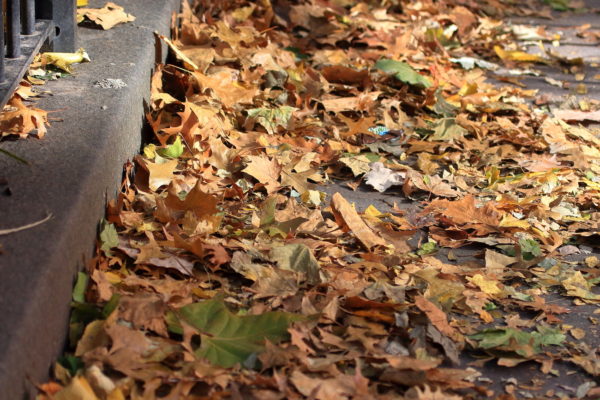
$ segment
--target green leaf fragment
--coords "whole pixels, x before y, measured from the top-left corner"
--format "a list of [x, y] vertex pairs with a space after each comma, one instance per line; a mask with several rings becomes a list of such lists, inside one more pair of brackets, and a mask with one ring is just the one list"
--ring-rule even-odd
[[104, 219], [102, 219], [100, 223], [100, 232], [99, 237], [101, 246], [99, 247], [103, 250], [107, 256], [112, 256], [111, 248], [118, 246], [119, 242], [118, 235], [115, 226]]
[[557, 11], [568, 11], [572, 8], [570, 4], [570, 0], [543, 0], [544, 3], [548, 5], [552, 8]]
[[436, 104], [432, 108], [435, 113], [442, 116], [447, 117], [452, 117], [459, 111], [459, 107], [453, 105], [446, 101], [441, 92], [441, 90], [437, 90], [435, 95], [436, 99]]
[[248, 116], [255, 119], [256, 121], [266, 129], [269, 134], [273, 134], [276, 133], [279, 126], [286, 128], [295, 108], [288, 106], [283, 106], [276, 108], [256, 108], [247, 110]]
[[178, 316], [198, 331], [201, 337], [201, 344], [195, 353], [198, 357], [206, 359], [214, 364], [227, 368], [243, 362], [254, 353], [262, 352], [266, 340], [276, 343], [288, 339], [288, 328], [291, 323], [307, 319], [303, 316], [284, 312], [269, 312], [258, 315], [239, 316], [231, 313], [222, 300], [214, 299], [188, 305], [178, 310]]
[[62, 366], [67, 369], [71, 376], [75, 376], [77, 372], [85, 367], [85, 363], [78, 357], [71, 355], [65, 355], [58, 358], [58, 363]]
[[376, 62], [375, 67], [388, 74], [393, 74], [396, 79], [403, 82], [411, 85], [420, 86], [427, 88], [431, 87], [432, 83], [430, 79], [420, 74], [407, 63], [389, 59], [382, 59]]
[[522, 238], [519, 240], [519, 244], [522, 253], [525, 259], [530, 259], [534, 257], [540, 256], [542, 253], [539, 243], [536, 240], [528, 238]]
[[296, 272], [304, 276], [309, 284], [315, 285], [321, 282], [319, 274], [320, 268], [318, 262], [308, 247], [303, 244], [289, 244], [287, 245], [273, 248], [270, 253], [270, 257], [272, 261], [276, 262], [278, 266], [282, 269]]
[[181, 136], [177, 136], [173, 143], [164, 148], [157, 149], [156, 151], [160, 156], [168, 158], [177, 158], [181, 156], [184, 150], [184, 147], [181, 140]]
[[560, 330], [553, 328], [542, 326], [538, 326], [536, 331], [532, 332], [528, 332], [513, 328], [498, 328], [486, 329], [469, 337], [478, 341], [478, 347], [484, 349], [493, 349], [502, 351], [513, 352], [521, 356], [526, 358], [534, 356], [542, 351], [542, 346], [555, 345], [561, 345], [566, 337]]
[[80, 303], [85, 303], [85, 294], [89, 279], [89, 277], [86, 273], [82, 272], [78, 272], [76, 282], [72, 293], [72, 297], [73, 301]]
[[421, 245], [421, 247], [417, 250], [417, 254], [420, 255], [426, 255], [434, 253], [438, 250], [437, 244], [433, 241], [429, 241]]

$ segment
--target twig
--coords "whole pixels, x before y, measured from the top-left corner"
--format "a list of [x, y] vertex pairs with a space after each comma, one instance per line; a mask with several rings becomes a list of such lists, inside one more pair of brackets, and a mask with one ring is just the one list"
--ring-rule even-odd
[[14, 228], [0, 230], [0, 236], [14, 233], [32, 228], [46, 222], [52, 218], [52, 214], [50, 213], [43, 219], [29, 224]]
[[0, 153], [2, 153], [20, 162], [25, 164], [30, 165], [30, 163], [26, 160], [25, 159], [20, 157], [15, 154], [8, 151], [4, 149], [0, 148]]

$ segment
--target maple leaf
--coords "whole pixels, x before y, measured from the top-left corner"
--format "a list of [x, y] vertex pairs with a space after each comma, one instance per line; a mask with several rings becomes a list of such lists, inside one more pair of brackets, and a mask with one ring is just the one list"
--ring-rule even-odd
[[253, 177], [260, 183], [264, 185], [269, 194], [276, 192], [280, 188], [279, 181], [282, 169], [280, 165], [276, 159], [265, 156], [247, 156], [246, 159], [247, 163], [246, 168], [242, 171]]
[[79, 23], [85, 19], [86, 19], [102, 27], [102, 29], [106, 30], [110, 29], [119, 24], [135, 21], [135, 16], [125, 12], [123, 7], [111, 2], [107, 2], [104, 7], [96, 9], [92, 8], [77, 8], [77, 16]]
[[42, 138], [47, 131], [45, 126], [48, 124], [47, 117], [47, 112], [43, 110], [31, 107], [27, 107], [18, 96], [13, 96], [0, 114], [0, 131], [2, 136], [17, 135], [22, 138], [26, 138], [30, 134], [35, 133], [37, 137]]
[[177, 315], [200, 333], [201, 337], [201, 344], [195, 353], [199, 358], [204, 358], [217, 365], [228, 368], [243, 362], [252, 354], [262, 351], [266, 340], [276, 343], [288, 338], [287, 328], [292, 323], [306, 319], [304, 316], [282, 312], [269, 312], [258, 315], [237, 316], [230, 311], [221, 300], [214, 299], [198, 303], [191, 304], [177, 310]]
[[173, 178], [179, 161], [175, 159], [171, 160], [167, 160], [162, 158], [156, 157], [154, 162], [146, 162], [145, 165], [149, 173], [148, 184], [151, 190], [155, 191], [162, 186], [169, 185]]
[[424, 213], [432, 211], [439, 213], [449, 222], [465, 229], [471, 228], [476, 230], [477, 234], [481, 236], [487, 233], [498, 231], [500, 220], [500, 214], [492, 202], [488, 202], [477, 208], [474, 196], [468, 195], [461, 199], [454, 201], [436, 199], [430, 203], [430, 205], [425, 208]]

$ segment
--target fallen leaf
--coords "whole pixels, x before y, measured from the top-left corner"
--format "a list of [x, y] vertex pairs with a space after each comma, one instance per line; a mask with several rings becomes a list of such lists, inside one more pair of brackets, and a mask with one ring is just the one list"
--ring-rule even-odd
[[427, 88], [432, 86], [430, 79], [420, 74], [416, 71], [407, 63], [389, 59], [380, 59], [375, 65], [375, 67], [388, 74], [393, 74], [396, 79], [403, 82], [413, 85], [420, 86]]
[[279, 180], [282, 169], [280, 165], [276, 159], [263, 156], [246, 156], [247, 166], [243, 171], [256, 179], [259, 183], [264, 184], [269, 194], [276, 192], [280, 187]]
[[460, 334], [452, 327], [448, 324], [447, 316], [444, 312], [433, 303], [422, 296], [417, 296], [415, 299], [415, 305], [422, 311], [427, 315], [433, 326], [435, 326], [440, 332], [454, 340], [460, 339]]
[[340, 227], [346, 231], [351, 231], [368, 250], [376, 246], [384, 246], [387, 244], [385, 240], [375, 234], [366, 224], [358, 214], [352, 205], [339, 193], [336, 193], [332, 196], [331, 205], [336, 221]]
[[111, 2], [107, 2], [104, 7], [96, 9], [97, 8], [78, 8], [77, 13], [78, 21], [80, 22], [86, 19], [98, 25], [103, 29], [106, 30], [110, 29], [119, 24], [135, 21], [135, 16], [125, 12], [123, 7]]
[[379, 162], [375, 162], [371, 164], [370, 169], [364, 176], [365, 182], [379, 192], [383, 192], [393, 186], [403, 185], [406, 174], [403, 172], [397, 172], [385, 167], [383, 163]]
[[222, 301], [214, 299], [192, 304], [179, 309], [177, 313], [181, 319], [192, 326], [201, 336], [201, 344], [195, 353], [199, 358], [204, 358], [217, 365], [227, 368], [243, 363], [251, 354], [263, 351], [265, 340], [277, 343], [288, 338], [287, 329], [290, 324], [305, 319], [303, 316], [284, 312], [269, 312], [258, 315], [237, 316], [230, 311]]
[[90, 58], [86, 51], [81, 47], [77, 52], [73, 53], [50, 52], [42, 53], [41, 58], [43, 65], [53, 65], [68, 73], [72, 73], [73, 71], [71, 65], [86, 62], [91, 62]]

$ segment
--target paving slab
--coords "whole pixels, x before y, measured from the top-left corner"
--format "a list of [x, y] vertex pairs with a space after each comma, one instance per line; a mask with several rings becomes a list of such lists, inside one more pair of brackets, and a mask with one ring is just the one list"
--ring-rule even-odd
[[[104, 215], [106, 197], [113, 198], [121, 180], [123, 164], [139, 152], [143, 135], [144, 109], [148, 100], [151, 74], [157, 58], [165, 56], [166, 50], [156, 52], [153, 31], [169, 34], [171, 15], [179, 6], [179, 0], [122, 0], [118, 3], [137, 18], [134, 22], [118, 26], [109, 31], [78, 27], [79, 45], [88, 51], [93, 62], [78, 65], [73, 76], [49, 83], [41, 89], [51, 91], [52, 95], [36, 101], [36, 106], [50, 112], [51, 125], [45, 138], [1, 142], [0, 147], [27, 160], [29, 165], [21, 164], [8, 157], [0, 156], [0, 229], [18, 227], [52, 215], [49, 221], [31, 229], [0, 237], [3, 253], [0, 257], [0, 399], [11, 400], [34, 397], [34, 385], [46, 381], [52, 363], [62, 352], [68, 324], [69, 304], [75, 272], [92, 256], [98, 220]], [[119, 88], [104, 88], [94, 84], [104, 79], [119, 79], [128, 86]], [[89, 7], [101, 7], [106, 2], [92, 0]]]

